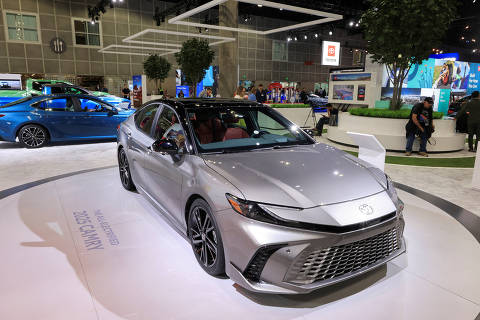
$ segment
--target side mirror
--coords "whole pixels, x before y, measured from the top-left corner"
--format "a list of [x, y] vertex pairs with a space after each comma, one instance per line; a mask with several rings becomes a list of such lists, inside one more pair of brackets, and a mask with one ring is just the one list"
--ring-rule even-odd
[[152, 144], [152, 150], [156, 152], [165, 153], [172, 155], [177, 154], [178, 154], [179, 150], [177, 145], [175, 141], [171, 139], [159, 139]]

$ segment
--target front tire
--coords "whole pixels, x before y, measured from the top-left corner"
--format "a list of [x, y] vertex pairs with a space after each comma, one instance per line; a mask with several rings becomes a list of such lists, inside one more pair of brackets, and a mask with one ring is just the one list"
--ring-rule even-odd
[[209, 274], [213, 276], [219, 276], [225, 274], [225, 259], [222, 238], [218, 227], [215, 221], [210, 207], [207, 202], [202, 199], [197, 199], [191, 205], [188, 218], [188, 234], [196, 259], [203, 269]]
[[29, 148], [40, 148], [44, 146], [48, 143], [48, 133], [46, 129], [38, 125], [26, 125], [20, 129], [18, 136], [20, 144], [24, 147]]
[[122, 185], [126, 190], [133, 191], [136, 189], [132, 179], [131, 176], [128, 160], [125, 150], [121, 148], [118, 153], [119, 172]]

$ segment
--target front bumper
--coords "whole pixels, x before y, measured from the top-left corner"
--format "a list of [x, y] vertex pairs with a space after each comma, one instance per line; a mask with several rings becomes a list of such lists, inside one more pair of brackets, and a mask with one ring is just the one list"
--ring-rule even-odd
[[403, 238], [404, 220], [397, 215], [391, 219], [370, 227], [346, 233], [331, 233], [317, 232], [273, 225], [252, 220], [244, 217], [229, 209], [217, 213], [217, 222], [220, 228], [225, 251], [226, 267], [226, 273], [232, 280], [248, 290], [257, 292], [289, 294], [306, 293], [356, 276], [378, 267], [406, 251], [405, 242]]

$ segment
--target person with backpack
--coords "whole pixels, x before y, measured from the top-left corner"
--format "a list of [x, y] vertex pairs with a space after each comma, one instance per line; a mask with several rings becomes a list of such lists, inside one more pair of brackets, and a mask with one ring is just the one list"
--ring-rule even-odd
[[[457, 119], [465, 115], [468, 115], [467, 125], [468, 127], [468, 143], [470, 152], [477, 152], [478, 145], [480, 138], [480, 96], [479, 91], [472, 92], [471, 101], [465, 104], [457, 115]], [[476, 136], [475, 147], [473, 143], [473, 138], [474, 134]]]
[[426, 146], [428, 140], [431, 136], [434, 131], [433, 114], [433, 99], [430, 97], [426, 97], [423, 102], [420, 102], [414, 105], [410, 114], [409, 120], [406, 126], [406, 136], [407, 140], [406, 149], [406, 156], [410, 156], [412, 152], [412, 149], [415, 138], [418, 134], [421, 140], [420, 145], [419, 155], [426, 157], [428, 157]]

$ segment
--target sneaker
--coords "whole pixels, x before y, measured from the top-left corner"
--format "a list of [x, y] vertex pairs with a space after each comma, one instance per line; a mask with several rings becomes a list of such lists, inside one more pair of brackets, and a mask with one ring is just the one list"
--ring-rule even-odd
[[428, 157], [428, 154], [425, 152], [419, 152], [419, 155], [424, 157]]
[[407, 156], [411, 156], [412, 153], [410, 152], [406, 152], [405, 155]]

